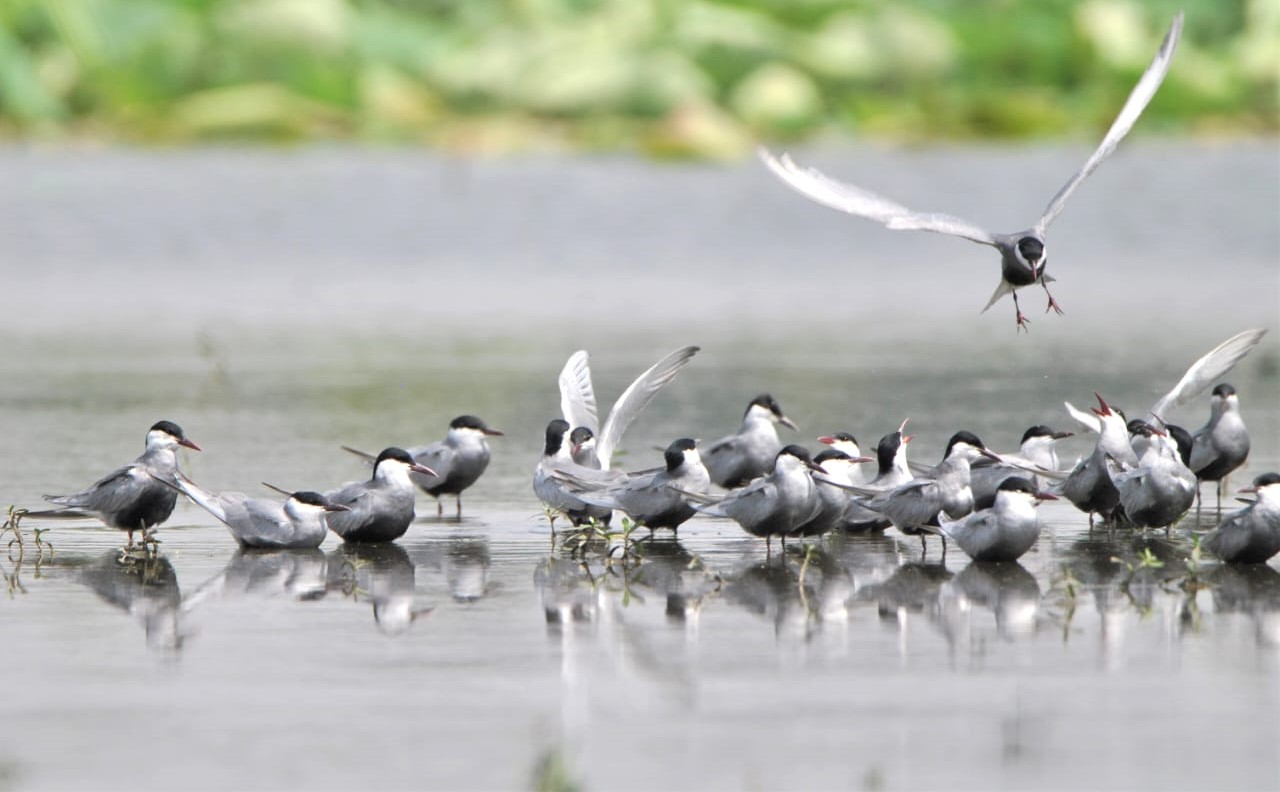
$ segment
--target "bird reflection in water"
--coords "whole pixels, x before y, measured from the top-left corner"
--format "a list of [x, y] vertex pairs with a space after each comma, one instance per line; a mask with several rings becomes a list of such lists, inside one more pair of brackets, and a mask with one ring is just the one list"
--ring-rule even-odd
[[676, 539], [663, 537], [642, 540], [640, 562], [632, 576], [633, 581], [643, 588], [653, 590], [665, 599], [665, 615], [669, 621], [683, 624], [691, 630], [696, 630], [703, 603], [721, 589], [722, 581], [718, 575], [708, 570], [701, 557], [691, 552]]
[[408, 547], [409, 556], [417, 568], [437, 570], [444, 576], [449, 595], [453, 601], [460, 603], [470, 603], [478, 601], [492, 592], [488, 577], [491, 560], [488, 540], [456, 537], [441, 537]]
[[743, 566], [726, 578], [724, 592], [728, 600], [773, 622], [776, 637], [812, 638], [825, 623], [844, 622], [848, 615], [848, 603], [853, 595], [853, 582], [847, 570], [829, 553], [816, 544], [788, 547], [785, 554]]
[[1211, 588], [1215, 613], [1220, 615], [1237, 614], [1248, 616], [1253, 622], [1256, 641], [1260, 646], [1272, 649], [1280, 649], [1280, 572], [1271, 566], [1262, 564], [1242, 565], [1224, 564], [1212, 570], [1206, 577], [1206, 582]]
[[268, 598], [282, 596], [301, 601], [317, 600], [325, 596], [328, 584], [327, 577], [328, 562], [323, 552], [314, 548], [304, 549], [238, 549], [220, 574], [202, 584], [183, 601], [188, 610], [211, 598], [257, 597]]
[[983, 620], [977, 619], [978, 611], [989, 611], [994, 615], [996, 635], [1003, 640], [1016, 640], [1034, 635], [1040, 613], [1041, 591], [1033, 575], [1016, 561], [994, 562], [974, 561], [939, 589], [939, 626], [951, 647], [968, 646], [972, 654], [981, 654], [986, 640]]
[[127, 613], [144, 628], [148, 649], [178, 653], [189, 634], [183, 631], [182, 618], [184, 614], [183, 602], [174, 567], [165, 557], [157, 555], [121, 555], [120, 550], [110, 550], [77, 569], [77, 579], [104, 601]]
[[415, 608], [416, 579], [414, 566], [405, 550], [395, 543], [345, 543], [327, 555], [328, 591], [339, 591], [357, 602], [366, 601], [371, 603], [374, 619], [380, 631], [391, 636], [403, 635], [418, 619], [432, 612], [435, 608]]

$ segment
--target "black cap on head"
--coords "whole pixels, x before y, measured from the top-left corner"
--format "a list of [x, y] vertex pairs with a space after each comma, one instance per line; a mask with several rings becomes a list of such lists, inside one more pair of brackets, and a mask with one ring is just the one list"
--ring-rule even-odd
[[678, 469], [683, 464], [685, 452], [696, 448], [696, 443], [693, 439], [687, 438], [682, 438], [674, 441], [668, 446], [664, 452], [664, 458], [668, 472]]
[[331, 503], [322, 494], [312, 491], [299, 491], [292, 494], [292, 498], [302, 503], [320, 507], [326, 507]]
[[469, 415], [463, 415], [455, 418], [449, 423], [449, 428], [458, 429], [464, 428], [484, 431], [488, 429], [487, 424], [481, 419], [475, 416]]
[[1237, 394], [1236, 389], [1230, 383], [1221, 383], [1214, 388], [1211, 395], [1225, 398]]
[[878, 471], [882, 474], [891, 471], [898, 451], [902, 444], [902, 435], [899, 430], [882, 437], [877, 446], [877, 457]]
[[950, 456], [954, 446], [960, 443], [965, 443], [971, 446], [981, 449], [986, 449], [983, 443], [974, 433], [964, 430], [955, 433], [948, 441], [944, 454], [944, 458]]
[[180, 440], [185, 439], [184, 433], [180, 426], [173, 422], [166, 420], [161, 420], [154, 424], [149, 431], [162, 431]]
[[1174, 440], [1177, 446], [1178, 454], [1184, 465], [1190, 467], [1190, 457], [1194, 441], [1192, 436], [1184, 427], [1171, 424], [1165, 424], [1165, 428], [1167, 432]]
[[784, 415], [780, 406], [776, 400], [769, 394], [763, 393], [754, 398], [748, 405], [747, 412], [754, 406], [761, 406], [780, 418]]
[[1003, 480], [998, 487], [999, 491], [1020, 491], [1035, 495], [1038, 491], [1032, 482], [1025, 478], [1017, 476], [1012, 476]]
[[375, 463], [375, 468], [384, 461], [389, 460], [393, 460], [405, 463], [411, 465], [415, 463], [412, 457], [407, 451], [397, 447], [387, 447], [377, 456]]
[[568, 423], [562, 419], [554, 419], [547, 424], [545, 435], [545, 440], [544, 455], [551, 456], [558, 452], [563, 442], [565, 434], [569, 431], [570, 427]]
[[1267, 472], [1256, 477], [1253, 482], [1254, 487], [1258, 488], [1275, 484], [1280, 484], [1280, 473], [1272, 472]]
[[595, 437], [594, 433], [589, 427], [581, 426], [573, 429], [570, 435], [570, 442], [576, 445], [580, 445]]
[[1034, 263], [1040, 260], [1043, 256], [1044, 246], [1042, 242], [1034, 237], [1027, 236], [1020, 239], [1017, 244], [1018, 250], [1026, 261]]
[[809, 451], [802, 446], [796, 444], [792, 444], [783, 447], [779, 452], [777, 456], [788, 455], [793, 456], [807, 463], [812, 461]]
[[1138, 419], [1134, 419], [1127, 422], [1127, 429], [1131, 436], [1151, 437], [1154, 433], [1153, 428], [1147, 423]]
[[1055, 432], [1045, 425], [1037, 425], [1028, 428], [1022, 437], [1020, 442], [1024, 443], [1033, 438], [1040, 437], [1053, 437]]
[[848, 432], [841, 431], [834, 434], [832, 436], [835, 440], [843, 442], [849, 442], [855, 445], [859, 445], [854, 435]]
[[843, 459], [847, 460], [852, 458], [846, 453], [830, 447], [819, 452], [813, 459], [814, 462], [820, 464], [825, 461], [833, 459]]

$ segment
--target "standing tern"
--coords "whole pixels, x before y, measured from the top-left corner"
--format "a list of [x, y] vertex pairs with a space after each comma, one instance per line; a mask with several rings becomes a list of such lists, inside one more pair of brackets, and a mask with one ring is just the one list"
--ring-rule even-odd
[[[568, 490], [563, 479], [566, 472], [579, 478], [585, 478], [596, 470], [576, 464], [573, 460], [567, 436], [570, 432], [569, 422], [561, 419], [552, 419], [546, 428], [544, 451], [534, 471], [533, 488], [536, 495], [551, 510], [565, 515], [574, 526], [585, 524], [593, 519], [608, 524], [612, 513], [611, 509], [589, 504]], [[554, 515], [550, 519], [554, 529]]]
[[292, 492], [283, 503], [264, 499], [250, 498], [242, 492], [212, 492], [204, 489], [179, 472], [175, 476], [174, 485], [194, 502], [227, 526], [232, 536], [242, 548], [281, 549], [312, 549], [320, 546], [328, 532], [327, 515], [333, 512], [348, 511], [349, 507], [332, 502], [321, 494], [309, 491]]
[[1280, 551], [1280, 473], [1270, 472], [1257, 476], [1251, 486], [1240, 491], [1255, 494], [1257, 499], [1244, 508], [1227, 515], [1218, 527], [1204, 538], [1204, 546], [1215, 555], [1229, 563], [1262, 564]]
[[[490, 427], [480, 418], [470, 415], [462, 415], [451, 420], [445, 439], [433, 443], [406, 449], [415, 462], [436, 471], [435, 475], [428, 475], [415, 471], [410, 473], [411, 481], [436, 500], [437, 516], [444, 514], [440, 495], [454, 494], [456, 502], [456, 517], [462, 517], [461, 493], [475, 483], [487, 468], [490, 460], [490, 449], [486, 438], [492, 436], [502, 436], [503, 432]], [[344, 450], [362, 457], [372, 463], [376, 456], [343, 445]]]
[[812, 461], [807, 450], [797, 445], [789, 445], [778, 451], [772, 471], [723, 496], [689, 494], [698, 511], [713, 516], [727, 517], [737, 522], [750, 535], [766, 538], [767, 550], [774, 535], [784, 538], [813, 518], [821, 507], [811, 472], [822, 472]]
[[435, 477], [437, 472], [417, 462], [402, 448], [388, 447], [377, 456], [371, 479], [347, 483], [341, 487], [324, 493], [324, 497], [333, 504], [346, 507], [346, 511], [335, 511], [328, 515], [328, 526], [346, 542], [365, 543], [394, 541], [405, 533], [414, 517], [415, 490], [411, 472]]
[[997, 248], [1001, 256], [1002, 279], [983, 311], [1007, 294], [1014, 296], [1017, 328], [1025, 330], [1028, 320], [1017, 305], [1017, 289], [1040, 282], [1048, 296], [1048, 310], [1062, 311], [1048, 290], [1047, 283], [1055, 279], [1045, 274], [1047, 255], [1046, 232], [1075, 190], [1113, 151], [1134, 125], [1160, 86], [1168, 70], [1182, 29], [1183, 15], [1178, 13], [1153, 60], [1132, 91], [1101, 143], [1079, 171], [1073, 175], [1051, 200], [1034, 227], [1012, 234], [993, 233], [965, 220], [946, 214], [917, 212], [868, 190], [831, 179], [815, 169], [799, 167], [785, 154], [779, 159], [763, 148], [758, 152], [764, 163], [789, 186], [812, 200], [832, 208], [875, 221], [895, 230], [924, 230], [960, 237]]
[[70, 495], [45, 495], [44, 499], [62, 508], [53, 510], [30, 512], [31, 516], [57, 518], [97, 517], [108, 526], [128, 533], [128, 547], [132, 548], [134, 531], [146, 533], [169, 518], [176, 504], [177, 493], [171, 484], [178, 470], [176, 448], [180, 446], [199, 451], [200, 447], [185, 436], [181, 427], [171, 421], [163, 420], [154, 424], [147, 433], [144, 453], [131, 463], [108, 474], [86, 489]]
[[784, 414], [778, 402], [769, 394], [760, 394], [749, 403], [738, 432], [712, 443], [704, 457], [704, 461], [714, 483], [725, 488], [739, 487], [760, 476], [768, 473], [782, 445], [774, 425], [780, 423], [796, 431], [796, 424]]
[[[817, 438], [819, 442], [835, 450], [841, 451], [851, 459], [860, 458], [875, 462], [874, 458], [864, 457], [858, 442], [853, 434], [844, 430], [830, 435], [825, 435]], [[849, 483], [857, 485], [867, 483], [871, 478], [859, 463], [848, 466], [847, 473]]]
[[580, 435], [584, 443], [594, 437], [595, 464], [588, 464], [590, 458], [583, 458], [582, 464], [607, 470], [612, 465], [612, 457], [626, 429], [664, 386], [671, 382], [680, 371], [701, 348], [694, 346], [685, 346], [668, 354], [644, 372], [629, 385], [614, 404], [602, 425], [598, 423], [596, 401], [590, 368], [588, 352], [579, 350], [570, 356], [559, 376], [562, 417], [572, 428], [585, 427], [591, 435]]
[[1012, 476], [999, 483], [993, 506], [972, 513], [958, 520], [950, 520], [940, 513], [938, 531], [944, 536], [954, 540], [966, 554], [976, 561], [1013, 561], [1023, 555], [1034, 545], [1040, 534], [1036, 508], [1041, 500], [1057, 500], [1055, 495], [1039, 492], [1032, 482], [1023, 477]]
[[[903, 433], [908, 420], [904, 420], [899, 430], [882, 437], [877, 446], [878, 474], [863, 486], [871, 495], [886, 492], [911, 481], [913, 477], [907, 459], [907, 447], [914, 436]], [[853, 533], [886, 530], [892, 523], [886, 517], [862, 505], [857, 499], [852, 499], [849, 504], [841, 525], [842, 530]]]
[[1043, 425], [1036, 425], [1026, 430], [1017, 453], [999, 453], [1004, 462], [1000, 464], [984, 459], [977, 460], [971, 467], [970, 479], [976, 511], [993, 506], [999, 484], [1009, 477], [1033, 475], [1033, 483], [1039, 486], [1046, 486], [1045, 479], [1059, 477], [1059, 461], [1056, 449], [1057, 441], [1073, 436], [1072, 432], [1055, 430]]
[[703, 494], [709, 486], [710, 480], [694, 439], [682, 438], [671, 443], [664, 452], [665, 468], [628, 474], [609, 480], [587, 480], [563, 472], [561, 476], [568, 489], [584, 502], [595, 506], [623, 511], [637, 524], [651, 529], [668, 528], [675, 531], [696, 513], [684, 493]]
[[1193, 434], [1190, 465], [1199, 481], [1214, 481], [1217, 485], [1217, 508], [1221, 510], [1221, 496], [1229, 474], [1244, 464], [1247, 459], [1250, 448], [1250, 436], [1240, 414], [1239, 398], [1235, 388], [1229, 384], [1223, 383], [1213, 389], [1210, 404], [1210, 417], [1206, 425]]
[[1139, 529], [1168, 527], [1185, 513], [1194, 502], [1197, 488], [1196, 477], [1180, 458], [1176, 442], [1168, 433], [1139, 421], [1132, 429], [1132, 447], [1139, 452], [1137, 468], [1129, 470], [1115, 470], [1113, 462], [1108, 471], [1118, 491], [1121, 510], [1125, 519], [1133, 526]]
[[871, 461], [870, 457], [851, 457], [845, 452], [833, 447], [822, 451], [812, 459], [824, 472], [814, 474], [815, 490], [820, 506], [817, 513], [792, 533], [798, 536], [817, 536], [843, 525], [851, 500], [851, 493], [846, 488], [854, 483], [851, 479], [851, 474], [862, 462]]
[[1123, 468], [1137, 468], [1138, 459], [1131, 446], [1124, 415], [1110, 406], [1099, 394], [1095, 394], [1100, 406], [1092, 410], [1100, 420], [1100, 431], [1093, 452], [1074, 467], [1060, 486], [1060, 493], [1079, 509], [1089, 514], [1092, 526], [1092, 515], [1098, 513], [1110, 524], [1112, 514], [1119, 503], [1119, 493], [1109, 473], [1108, 458]]

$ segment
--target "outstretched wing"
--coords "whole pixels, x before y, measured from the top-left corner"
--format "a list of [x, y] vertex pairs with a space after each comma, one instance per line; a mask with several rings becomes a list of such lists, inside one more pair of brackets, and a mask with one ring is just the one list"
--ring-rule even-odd
[[761, 160], [787, 185], [814, 201], [834, 209], [875, 221], [895, 230], [923, 230], [965, 238], [978, 243], [995, 246], [997, 241], [991, 233], [967, 221], [947, 214], [915, 212], [889, 199], [859, 187], [837, 181], [812, 168], [797, 166], [786, 153], [780, 158], [774, 157], [771, 152], [762, 147], [757, 150]]
[[1177, 408], [1194, 398], [1233, 368], [1235, 364], [1256, 347], [1266, 333], [1266, 329], [1259, 328], [1242, 332], [1225, 341], [1203, 356], [1190, 366], [1179, 382], [1152, 407], [1151, 413], [1163, 420], [1167, 412]]
[[593, 433], [598, 433], [597, 405], [592, 382], [588, 353], [584, 350], [579, 350], [570, 356], [559, 376], [559, 383], [562, 417], [574, 428], [581, 426], [589, 428]]
[[1113, 151], [1134, 125], [1162, 83], [1168, 71], [1182, 29], [1183, 15], [1180, 11], [1175, 18], [1152, 62], [1133, 89], [1123, 107], [1098, 147], [1082, 168], [1062, 187], [1049, 203], [1035, 228], [1036, 232], [1042, 236], [1048, 227], [1061, 212], [1067, 200], [1081, 182], [1091, 174]]
[[1064, 406], [1069, 414], [1076, 420], [1089, 430], [1095, 433], [1100, 433], [1102, 424], [1099, 418], [1076, 407], [1069, 402], [1064, 402]]
[[626, 429], [664, 386], [671, 382], [679, 372], [701, 348], [694, 346], [685, 346], [668, 354], [640, 375], [623, 393], [615, 403], [597, 437], [597, 457], [605, 470], [609, 468], [612, 455]]

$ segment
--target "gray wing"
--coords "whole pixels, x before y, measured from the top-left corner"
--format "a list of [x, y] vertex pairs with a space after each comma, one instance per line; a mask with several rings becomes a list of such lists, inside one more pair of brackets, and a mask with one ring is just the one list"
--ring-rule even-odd
[[982, 244], [996, 246], [997, 242], [995, 235], [970, 222], [947, 214], [915, 212], [889, 199], [867, 190], [829, 178], [816, 169], [797, 166], [786, 153], [779, 159], [762, 147], [757, 150], [761, 160], [787, 185], [814, 201], [834, 209], [876, 221], [893, 230], [922, 230], [960, 237]]
[[922, 526], [937, 516], [940, 508], [940, 502], [936, 494], [937, 488], [936, 482], [930, 481], [910, 482], [891, 492], [873, 499], [867, 505], [890, 519], [897, 526]]
[[416, 462], [425, 466], [436, 472], [434, 477], [423, 474], [415, 473], [411, 475], [415, 482], [421, 480], [429, 483], [440, 482], [448, 478], [458, 450], [441, 440], [427, 445], [406, 449]]
[[247, 496], [238, 492], [215, 493], [204, 489], [180, 473], [175, 476], [175, 483], [181, 492], [224, 524], [231, 525], [233, 519], [239, 518], [242, 522], [244, 515], [243, 504]]
[[1260, 343], [1267, 330], [1259, 328], [1242, 332], [1225, 341], [1203, 356], [1190, 366], [1179, 382], [1152, 407], [1151, 413], [1162, 420], [1168, 412], [1190, 401], [1223, 376]]
[[1249, 512], [1247, 508], [1228, 515], [1217, 528], [1205, 535], [1202, 541], [1204, 547], [1220, 559], [1231, 559], [1241, 553], [1248, 544], [1251, 538], [1245, 518]]
[[626, 429], [652, 400], [660, 390], [672, 381], [678, 373], [701, 348], [695, 346], [685, 346], [668, 354], [636, 378], [613, 405], [607, 418], [597, 437], [597, 457], [605, 470], [609, 468], [612, 455]]
[[1182, 29], [1183, 15], [1180, 11], [1175, 18], [1152, 62], [1135, 86], [1115, 120], [1098, 147], [1082, 168], [1062, 187], [1049, 203], [1034, 229], [1042, 237], [1048, 227], [1061, 212], [1067, 200], [1081, 182], [1091, 174], [1113, 151], [1134, 125], [1160, 86], [1168, 71]]
[[264, 499], [247, 499], [242, 497], [237, 509], [241, 516], [237, 521], [235, 534], [239, 537], [260, 540], [286, 541], [294, 535], [294, 526], [286, 515], [282, 504]]
[[559, 376], [559, 387], [561, 395], [561, 407], [562, 417], [574, 428], [584, 425], [598, 435], [597, 405], [592, 382], [588, 353], [584, 350], [579, 350], [570, 356]]
[[115, 470], [100, 479], [88, 488], [73, 494], [61, 496], [44, 496], [47, 501], [65, 507], [105, 513], [120, 511], [134, 502], [147, 488], [165, 486], [155, 480], [142, 464], [135, 463]]
[[946, 536], [956, 539], [964, 549], [976, 551], [987, 548], [998, 536], [998, 519], [992, 511], [985, 510], [968, 515], [957, 521], [949, 521], [942, 512], [938, 515], [942, 533]]

